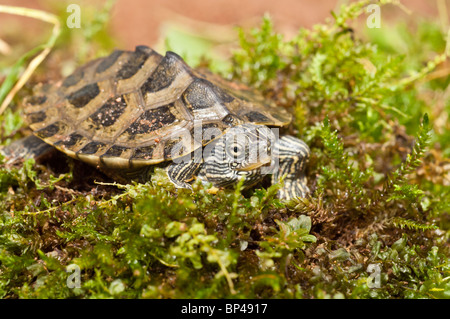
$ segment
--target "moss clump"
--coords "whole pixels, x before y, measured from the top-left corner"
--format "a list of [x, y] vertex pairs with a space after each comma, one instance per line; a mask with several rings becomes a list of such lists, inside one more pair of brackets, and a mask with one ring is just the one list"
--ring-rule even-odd
[[[296, 37], [288, 41], [275, 31], [269, 18], [265, 17], [261, 26], [248, 33], [240, 31], [240, 49], [234, 53], [230, 77], [259, 88], [266, 97], [291, 110], [296, 117], [288, 131], [307, 141], [312, 153], [307, 173], [312, 195], [286, 203], [274, 198], [279, 184], [266, 188], [264, 183], [244, 192], [240, 184], [233, 190], [220, 190], [214, 195], [198, 182], [193, 185], [194, 191], [175, 190], [162, 170], [157, 169], [150, 183], [117, 185], [92, 168], [58, 154], [38, 164], [30, 161], [14, 166], [3, 162], [0, 168], [0, 296], [4, 298], [343, 298], [449, 298], [450, 294], [448, 247], [450, 199], [448, 121], [441, 121], [449, 114], [450, 104], [443, 98], [450, 81], [448, 75], [439, 76], [448, 60], [445, 51], [445, 37], [432, 23], [419, 23], [420, 37], [414, 37], [407, 28], [389, 29], [390, 34], [400, 29], [411, 48], [428, 48], [426, 53], [407, 56], [384, 36], [372, 31], [366, 36], [353, 32], [352, 26], [370, 1], [361, 1], [342, 8], [330, 23], [317, 25], [310, 30], [301, 29]], [[4, 145], [21, 133], [20, 110], [1, 114], [1, 135]], [[79, 286], [74, 284], [71, 267], [79, 270]]]

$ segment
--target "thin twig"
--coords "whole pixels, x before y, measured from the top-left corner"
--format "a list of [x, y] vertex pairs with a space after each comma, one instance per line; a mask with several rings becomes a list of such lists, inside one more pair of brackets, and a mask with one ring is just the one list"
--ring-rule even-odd
[[40, 10], [12, 6], [0, 5], [0, 12], [5, 13], [19, 15], [37, 19], [54, 25], [51, 36], [46, 44], [44, 44], [44, 48], [39, 55], [38, 55], [31, 61], [22, 75], [5, 98], [0, 107], [0, 114], [2, 114], [5, 110], [16, 94], [24, 85], [32, 75], [34, 71], [50, 52], [54, 45], [60, 33], [60, 22], [57, 16]]
[[8, 43], [7, 44], [4, 40], [0, 39], [0, 53], [4, 55], [9, 55], [11, 51], [11, 49]]

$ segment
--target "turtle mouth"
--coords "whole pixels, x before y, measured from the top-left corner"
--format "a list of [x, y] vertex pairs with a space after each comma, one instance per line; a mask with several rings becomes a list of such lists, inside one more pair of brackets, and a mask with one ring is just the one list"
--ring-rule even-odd
[[245, 167], [238, 168], [235, 170], [240, 171], [249, 171], [265, 166], [270, 166], [271, 162], [271, 158], [269, 157], [267, 157], [255, 163], [251, 163], [245, 166]]

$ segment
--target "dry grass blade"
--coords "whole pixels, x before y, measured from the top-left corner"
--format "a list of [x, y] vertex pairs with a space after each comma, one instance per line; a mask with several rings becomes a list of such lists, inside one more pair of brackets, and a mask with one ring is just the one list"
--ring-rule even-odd
[[[35, 57], [31, 61], [16, 83], [14, 71], [5, 80], [0, 89], [0, 91], [6, 91], [15, 81], [15, 85], [11, 88], [0, 106], [0, 114], [3, 113], [15, 95], [23, 86], [28, 80], [34, 71], [50, 52], [56, 41], [60, 33], [60, 22], [57, 16], [40, 10], [12, 6], [0, 5], [0, 13], [14, 14], [29, 17], [53, 24], [53, 28], [52, 33], [48, 41], [44, 45], [38, 48], [43, 50]], [[14, 67], [17, 69], [23, 64], [26, 59], [19, 59], [19, 60]], [[28, 58], [28, 53], [24, 56]], [[33, 52], [36, 48], [32, 50]]]
[[0, 54], [7, 55], [10, 53], [11, 49], [10, 47], [4, 40], [0, 39]]

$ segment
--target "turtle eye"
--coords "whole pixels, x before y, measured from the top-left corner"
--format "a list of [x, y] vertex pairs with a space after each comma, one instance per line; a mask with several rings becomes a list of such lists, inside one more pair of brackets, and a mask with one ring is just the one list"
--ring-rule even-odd
[[241, 153], [241, 146], [240, 146], [236, 144], [237, 145], [235, 145], [230, 148], [231, 150], [231, 154], [233, 154], [235, 156], [239, 156]]
[[227, 151], [228, 154], [231, 158], [236, 159], [241, 157], [242, 155], [242, 146], [238, 144], [233, 144], [232, 146], [231, 144]]

